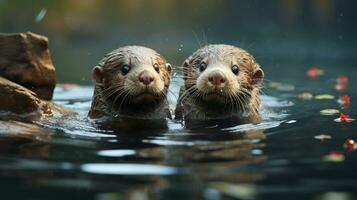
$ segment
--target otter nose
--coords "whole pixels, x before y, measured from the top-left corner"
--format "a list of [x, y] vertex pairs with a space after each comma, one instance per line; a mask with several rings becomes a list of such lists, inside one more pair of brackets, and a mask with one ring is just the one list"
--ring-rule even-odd
[[147, 71], [144, 71], [140, 73], [139, 76], [139, 81], [145, 85], [149, 85], [150, 83], [154, 81], [155, 78], [154, 77], [151, 73]]
[[208, 77], [209, 82], [212, 82], [210, 83], [216, 86], [220, 86], [219, 85], [225, 82], [225, 78], [224, 76], [221, 72], [215, 71], [213, 72], [211, 72]]

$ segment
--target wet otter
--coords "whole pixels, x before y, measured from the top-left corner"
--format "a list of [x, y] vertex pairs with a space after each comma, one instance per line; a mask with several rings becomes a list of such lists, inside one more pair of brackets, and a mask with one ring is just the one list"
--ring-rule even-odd
[[160, 54], [153, 50], [145, 47], [137, 46], [125, 46], [112, 51], [105, 56], [92, 71], [92, 76], [95, 88], [89, 115], [90, 118], [132, 119], [165, 119], [171, 116], [167, 104], [166, 97], [171, 76], [171, 66]]
[[224, 119], [222, 120], [230, 119], [236, 123], [256, 122], [260, 120], [259, 111], [260, 103], [259, 92], [262, 85], [264, 74], [261, 68], [255, 60], [253, 56], [243, 49], [229, 45], [218, 44], [214, 45], [208, 45], [198, 50], [183, 63], [184, 85], [181, 89], [178, 102], [175, 113], [175, 118], [184, 120], [186, 124], [193, 121], [206, 121]]

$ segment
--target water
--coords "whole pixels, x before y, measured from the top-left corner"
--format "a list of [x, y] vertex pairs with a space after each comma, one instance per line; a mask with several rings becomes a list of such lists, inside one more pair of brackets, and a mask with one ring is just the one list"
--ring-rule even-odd
[[[113, 130], [100, 130], [86, 118], [90, 105], [93, 86], [59, 85], [55, 91], [54, 102], [58, 103], [78, 112], [78, 116], [68, 119], [54, 116], [40, 123], [49, 133], [23, 137], [21, 135], [1, 137], [0, 190], [4, 199], [61, 199], [65, 198], [110, 200], [117, 199], [280, 199], [355, 199], [357, 190], [356, 159], [357, 153], [344, 150], [343, 143], [348, 138], [357, 139], [355, 135], [356, 127], [355, 122], [347, 123], [338, 123], [333, 121], [339, 114], [321, 115], [319, 110], [328, 109], [337, 109], [349, 113], [353, 118], [357, 114], [351, 109], [357, 96], [353, 89], [356, 81], [346, 68], [323, 68], [325, 74], [313, 80], [308, 78], [303, 70], [298, 77], [305, 80], [296, 85], [293, 80], [277, 83], [267, 79], [261, 96], [263, 104], [262, 108], [263, 122], [255, 125], [251, 124], [239, 125], [222, 129], [208, 127], [197, 130], [187, 130], [179, 123], [170, 120], [168, 130], [159, 132], [149, 131], [118, 132]], [[348, 89], [341, 92], [334, 89], [336, 77], [341, 74], [349, 74]], [[297, 97], [303, 92], [309, 92], [314, 95], [325, 94], [333, 95], [335, 99], [308, 100]], [[178, 78], [174, 78], [169, 99], [171, 106], [174, 107], [177, 91], [182, 81]], [[339, 162], [326, 161], [326, 156], [332, 151], [341, 151], [345, 159]], [[343, 109], [336, 101], [340, 94], [348, 94], [351, 98], [351, 105]], [[332, 139], [318, 140], [313, 137], [322, 134], [330, 135]]]
[[[357, 139], [357, 122], [339, 123], [334, 121], [341, 111], [356, 119], [357, 80], [356, 59], [357, 40], [356, 15], [356, 1], [323, 0], [239, 1], [162, 0], [94, 1], [72, 1], [68, 0], [32, 1], [0, 0], [0, 22], [1, 32], [19, 32], [30, 31], [47, 36], [58, 83], [75, 83], [80, 85], [58, 84], [55, 93], [54, 102], [76, 111], [80, 115], [64, 117], [56, 115], [37, 123], [39, 129], [0, 129], [0, 199], [56, 199], [131, 200], [162, 199], [202, 199], [209, 200], [232, 199], [283, 199], [344, 200], [357, 199], [357, 151], [347, 151], [343, 146], [346, 139]], [[169, 130], [155, 131], [146, 130], [129, 132], [100, 129], [87, 118], [92, 90], [90, 72], [103, 55], [117, 47], [132, 44], [148, 46], [163, 54], [174, 66], [178, 66], [199, 47], [207, 43], [224, 43], [243, 47], [255, 56], [265, 73], [265, 88], [261, 91], [263, 123], [239, 125], [222, 129], [212, 126], [194, 130], [184, 129], [180, 123], [169, 121]], [[170, 105], [174, 109], [179, 86], [182, 82], [175, 77], [170, 95]], [[324, 70], [324, 74], [314, 79], [307, 77], [306, 72], [313, 64]], [[346, 91], [335, 90], [338, 75], [345, 75], [349, 78]], [[351, 97], [350, 106], [341, 106], [336, 100], [345, 93]], [[320, 110], [335, 109], [338, 113], [322, 116]], [[309, 100], [297, 97], [306, 91], [314, 97]], [[325, 98], [332, 94], [333, 99], [314, 99], [317, 94]], [[326, 156], [335, 151], [335, 157]], [[332, 139], [314, 139], [321, 138], [330, 136]]]

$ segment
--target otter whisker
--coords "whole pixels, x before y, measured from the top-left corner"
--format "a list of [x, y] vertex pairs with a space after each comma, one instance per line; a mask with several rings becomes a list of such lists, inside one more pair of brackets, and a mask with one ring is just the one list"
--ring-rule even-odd
[[242, 108], [243, 113], [247, 113], [246, 112], [244, 104], [244, 100], [243, 102], [239, 95], [237, 95], [236, 98], [240, 106], [240, 108]]
[[196, 41], [201, 49], [202, 45], [195, 31], [193, 29], [193, 33], [195, 37]]
[[198, 90], [197, 88], [193, 87], [192, 87], [190, 88], [185, 91], [184, 92], [179, 99], [180, 101], [184, 103], [185, 101], [189, 96], [189, 94], [193, 95], [191, 94]]
[[[121, 98], [124, 94], [124, 96], [128, 94], [129, 94], [129, 92], [125, 90], [121, 90], [123, 91], [119, 91], [112, 102], [111, 107], [114, 111], [116, 103], [116, 102], [120, 97], [122, 100], [123, 102], [123, 98]], [[119, 108], [120, 110], [120, 105]]]
[[[185, 86], [179, 97], [179, 101], [178, 110], [181, 118], [181, 112], [183, 120], [194, 119], [210, 119], [230, 117], [245, 119], [249, 115], [256, 114], [255, 119], [259, 119], [259, 114], [256, 109], [260, 106], [259, 91], [264, 86], [261, 82], [264, 74], [260, 67], [256, 62], [253, 56], [241, 48], [229, 45], [218, 44], [216, 45], [208, 45], [198, 50], [187, 59], [187, 64], [181, 67], [184, 71], [184, 76]], [[204, 39], [207, 40], [206, 36], [204, 34]]]
[[106, 90], [105, 92], [102, 92], [102, 94], [104, 98], [108, 98], [119, 91], [123, 90], [125, 88], [121, 87], [112, 87], [114, 88], [110, 88], [110, 90]]
[[[121, 117], [132, 116], [135, 118], [144, 118], [157, 115], [161, 116], [162, 112], [166, 112], [168, 106], [167, 93], [174, 93], [168, 89], [171, 77], [172, 66], [168, 64], [164, 58], [160, 54], [153, 50], [145, 47], [137, 46], [126, 46], [114, 50], [107, 54], [93, 69], [92, 75], [95, 85], [89, 117], [93, 118], [112, 117]], [[147, 88], [143, 91], [143, 85]], [[163, 83], [164, 89], [161, 89]]]
[[[230, 93], [228, 94], [229, 98], [229, 99], [231, 103], [232, 104], [229, 104], [231, 108], [230, 111], [231, 109], [231, 113], [234, 113], [235, 112], [234, 108], [235, 110], [235, 103], [234, 99]], [[237, 108], [237, 110], [236, 113], [238, 110]]]
[[128, 91], [125, 95], [124, 93], [124, 96], [121, 101], [119, 105], [118, 110], [122, 110], [122, 106], [125, 101], [128, 97], [129, 96], [129, 92]]
[[125, 88], [115, 88], [107, 92], [103, 92], [103, 98], [107, 99], [113, 95], [123, 90]]
[[124, 87], [117, 84], [113, 84], [115, 85], [110, 86], [107, 88], [100, 90], [101, 93], [107, 93], [109, 90], [109, 92], [114, 89], [121, 88], [122, 88]]

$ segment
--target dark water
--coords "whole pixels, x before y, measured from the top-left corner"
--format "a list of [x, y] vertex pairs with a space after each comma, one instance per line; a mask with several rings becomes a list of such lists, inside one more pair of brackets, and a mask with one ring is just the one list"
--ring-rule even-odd
[[[1, 136], [0, 188], [2, 199], [96, 199], [100, 200], [125, 199], [282, 199], [357, 199], [356, 152], [347, 150], [343, 146], [345, 140], [349, 138], [356, 139], [356, 122], [340, 123], [333, 121], [340, 114], [320, 115], [320, 109], [336, 109], [350, 114], [353, 119], [357, 114], [353, 109], [357, 94], [354, 89], [356, 72], [351, 72], [348, 67], [333, 66], [323, 67], [324, 75], [311, 79], [307, 77], [304, 69], [294, 76], [299, 79], [279, 80], [280, 85], [270, 80], [266, 80], [262, 98], [262, 112], [264, 119], [262, 123], [255, 125], [243, 125], [222, 129], [209, 127], [198, 130], [187, 130], [178, 123], [170, 121], [168, 131], [149, 131], [131, 132], [101, 131], [90, 124], [86, 118], [92, 92], [92, 86], [60, 85], [56, 88], [54, 101], [79, 112], [80, 116], [64, 120], [55, 116], [42, 124], [50, 133], [36, 136]], [[297, 97], [303, 92], [309, 92], [315, 95], [325, 94], [334, 95], [333, 99], [315, 99], [307, 100]], [[339, 91], [335, 89], [337, 75], [348, 75], [347, 90]], [[342, 106], [335, 101], [341, 94], [348, 94], [352, 100], [350, 106]], [[325, 158], [332, 151], [341, 151], [345, 160], [330, 161]], [[181, 82], [180, 78], [175, 78], [171, 90], [175, 94]], [[321, 141], [313, 137], [322, 134], [329, 135], [333, 138]], [[174, 106], [176, 96], [170, 96], [170, 102]]]
[[[54, 101], [80, 113], [78, 116], [63, 119], [59, 116], [44, 119], [39, 125], [45, 129], [0, 130], [0, 199], [24, 199], [39, 200], [52, 199], [135, 200], [158, 199], [205, 199], [209, 200], [232, 199], [285, 199], [344, 200], [357, 199], [357, 152], [346, 149], [343, 145], [346, 139], [357, 139], [357, 121], [346, 123], [334, 122], [341, 111], [357, 119], [356, 105], [357, 101], [357, 56], [356, 1], [330, 0], [291, 0], [265, 1], [213, 0], [209, 1], [185, 0], [72, 1], [68, 0], [34, 1], [0, 0], [0, 32], [18, 32], [31, 31], [47, 36], [59, 83], [76, 83], [81, 86], [59, 84], [56, 89]], [[162, 131], [145, 130], [128, 132], [100, 130], [86, 118], [92, 94], [90, 70], [104, 54], [117, 47], [129, 44], [145, 45], [159, 51], [175, 66], [179, 66], [187, 56], [205, 43], [223, 43], [236, 45], [245, 48], [255, 56], [266, 73], [265, 86], [261, 94], [263, 123], [255, 125], [239, 125], [223, 129], [212, 126], [196, 130], [187, 130], [174, 121], [169, 121], [169, 129]], [[341, 75], [348, 76], [347, 89], [342, 91], [336, 90], [336, 78]], [[307, 77], [306, 72], [313, 64], [325, 73], [314, 79]], [[337, 104], [337, 99], [343, 94], [348, 94], [352, 101], [349, 106]], [[177, 74], [170, 90], [176, 94], [181, 82]], [[323, 115], [319, 112], [325, 109], [337, 109], [337, 114]], [[305, 92], [311, 93], [314, 97], [309, 100], [298, 97]], [[313, 137], [327, 134], [331, 139], [320, 140]], [[176, 96], [170, 96], [172, 109], [176, 100]], [[337, 152], [335, 160], [327, 156], [332, 152]], [[325, 95], [323, 99], [315, 99], [316, 95]]]

